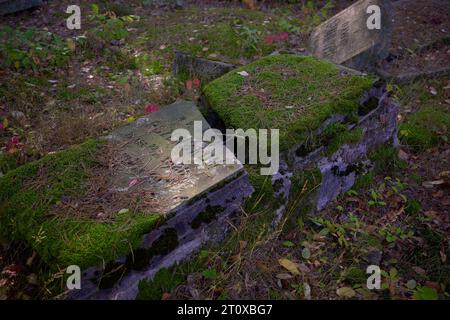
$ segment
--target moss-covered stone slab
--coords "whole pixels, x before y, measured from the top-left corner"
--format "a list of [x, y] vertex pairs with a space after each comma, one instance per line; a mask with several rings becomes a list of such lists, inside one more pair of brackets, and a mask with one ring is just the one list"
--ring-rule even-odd
[[[285, 54], [266, 57], [228, 73], [205, 86], [204, 95], [211, 110], [217, 114], [224, 123], [227, 128], [243, 128], [268, 129], [272, 128], [280, 130], [280, 150], [285, 151], [300, 142], [308, 139], [309, 133], [317, 129], [328, 119], [339, 116], [343, 119], [349, 119], [358, 117], [359, 99], [376, 81], [373, 77], [365, 76], [322, 60], [312, 57]], [[242, 75], [243, 70], [249, 76]]]
[[[134, 298], [139, 280], [155, 272], [160, 268], [180, 261], [207, 241], [214, 241], [224, 236], [228, 225], [223, 220], [236, 212], [242, 203], [253, 191], [242, 165], [174, 165], [170, 159], [170, 152], [175, 143], [169, 140], [174, 129], [184, 128], [192, 132], [194, 121], [202, 121], [204, 130], [210, 127], [192, 102], [178, 102], [112, 132], [108, 137], [92, 140], [19, 167], [0, 177], [0, 234], [2, 238], [24, 242], [34, 249], [47, 267], [48, 276], [76, 264], [84, 271], [82, 277], [82, 289], [70, 292], [68, 298], [112, 298], [114, 294], [123, 294], [125, 298]], [[66, 289], [63, 282], [58, 282], [54, 293]]]
[[[78, 200], [88, 193], [88, 186], [93, 172], [98, 166], [98, 157], [105, 144], [99, 140], [91, 140], [57, 153], [46, 156], [38, 161], [32, 162], [10, 171], [0, 178], [0, 233], [6, 239], [24, 242], [33, 248], [52, 271], [74, 264], [84, 267], [113, 259], [118, 255], [127, 253], [131, 248], [139, 245], [143, 234], [152, 230], [163, 217], [152, 213], [125, 211], [119, 212], [107, 219], [91, 218], [87, 215], [81, 213], [82, 204]], [[92, 212], [94, 217], [100, 212], [93, 208]]]
[[[271, 190], [265, 194], [271, 197], [267, 204], [274, 210], [274, 224], [280, 222], [286, 210], [310, 213], [320, 211], [337, 196], [351, 188], [358, 175], [370, 169], [369, 153], [387, 143], [397, 144], [397, 119], [398, 106], [390, 100], [385, 84], [373, 77], [354, 70], [312, 57], [293, 55], [279, 55], [267, 57], [230, 72], [206, 85], [204, 89], [203, 109], [208, 121], [218, 128], [267, 129], [280, 129], [280, 170], [271, 177], [271, 186], [262, 188]], [[255, 186], [256, 194], [262, 189]], [[253, 172], [252, 181], [261, 180], [255, 178]]]
[[[150, 278], [161, 268], [180, 262], [206, 242], [219, 241], [225, 236], [229, 225], [224, 221], [238, 211], [243, 202], [253, 191], [242, 165], [237, 160], [235, 164], [216, 164], [212, 163], [194, 164], [173, 164], [171, 157], [172, 149], [178, 141], [171, 141], [172, 132], [177, 129], [186, 129], [195, 138], [194, 121], [201, 121], [203, 132], [210, 128], [194, 103], [185, 101], [179, 101], [113, 132], [107, 138], [107, 143], [116, 147], [109, 179], [109, 191], [116, 195], [133, 193], [141, 195], [139, 208], [147, 212], [151, 212], [164, 217], [156, 228], [143, 235], [141, 243], [126, 256], [120, 256], [110, 262], [105, 266], [94, 266], [85, 270], [81, 290], [70, 292], [68, 297], [74, 299], [132, 299], [137, 295], [139, 281], [145, 278]], [[203, 149], [192, 148], [192, 157], [201, 156]], [[235, 157], [224, 145], [222, 151], [230, 157]]]

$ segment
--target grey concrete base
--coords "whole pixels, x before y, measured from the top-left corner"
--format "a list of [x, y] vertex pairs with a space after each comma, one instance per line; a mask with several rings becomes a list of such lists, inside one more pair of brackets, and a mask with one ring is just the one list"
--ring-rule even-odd
[[[397, 123], [398, 105], [390, 100], [384, 86], [375, 86], [360, 99], [361, 106], [370, 100], [377, 101], [377, 106], [359, 119], [358, 123], [349, 126], [347, 130], [362, 130], [364, 136], [356, 143], [344, 144], [330, 156], [323, 156], [323, 152], [327, 150], [327, 146], [322, 146], [306, 155], [297, 157], [296, 151], [302, 144], [296, 146], [286, 153], [287, 163], [280, 165], [280, 173], [275, 176], [286, 177], [291, 177], [297, 172], [318, 168], [321, 173], [321, 184], [308, 199], [312, 204], [311, 213], [321, 211], [334, 199], [339, 195], [350, 190], [356, 180], [357, 176], [370, 170], [371, 164], [368, 158], [369, 153], [388, 143], [398, 147], [397, 134]], [[330, 124], [344, 121], [344, 116], [335, 115], [323, 124], [314, 134], [319, 134]], [[272, 225], [276, 225], [281, 220], [288, 204], [287, 200], [277, 211]], [[292, 182], [285, 178], [278, 181], [281, 185], [282, 193], [289, 195]], [[274, 187], [277, 179], [272, 179]]]
[[[98, 299], [102, 300], [121, 299], [135, 299], [138, 292], [138, 285], [141, 280], [153, 278], [158, 270], [172, 266], [181, 262], [197, 251], [207, 243], [217, 243], [223, 240], [231, 226], [229, 222], [232, 217], [239, 212], [239, 209], [246, 197], [250, 196], [253, 190], [249, 182], [247, 173], [243, 172], [222, 188], [212, 191], [198, 201], [181, 209], [176, 215], [159, 228], [149, 233], [144, 236], [142, 248], [151, 248], [152, 244], [168, 229], [176, 229], [179, 244], [171, 251], [165, 255], [153, 257], [148, 266], [141, 270], [134, 270], [132, 266], [128, 267], [121, 279], [116, 282], [112, 288], [99, 289], [98, 283], [104, 270], [102, 266], [89, 268], [83, 273], [81, 289], [69, 292], [66, 298], [71, 299]], [[219, 206], [225, 208], [215, 218], [212, 222], [202, 225], [195, 229], [190, 225], [200, 211], [204, 210], [208, 206]], [[118, 265], [126, 265], [126, 257], [121, 257], [114, 262]]]

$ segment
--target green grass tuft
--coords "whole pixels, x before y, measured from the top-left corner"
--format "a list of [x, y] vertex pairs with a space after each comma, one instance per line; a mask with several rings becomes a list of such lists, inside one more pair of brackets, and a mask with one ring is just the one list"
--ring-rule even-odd
[[429, 107], [421, 110], [409, 116], [400, 126], [399, 134], [401, 142], [419, 150], [430, 148], [436, 146], [439, 142], [441, 137], [447, 138], [450, 134], [450, 114], [446, 112]]

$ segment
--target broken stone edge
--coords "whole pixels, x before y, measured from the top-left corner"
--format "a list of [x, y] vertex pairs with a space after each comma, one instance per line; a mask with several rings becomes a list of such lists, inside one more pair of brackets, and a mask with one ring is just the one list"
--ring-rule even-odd
[[186, 72], [190, 75], [198, 77], [205, 81], [209, 81], [219, 77], [228, 72], [238, 67], [234, 65], [223, 62], [200, 58], [194, 56], [180, 51], [174, 50], [175, 54], [173, 65], [173, 75], [177, 76], [185, 72]]
[[[282, 186], [276, 196], [283, 197], [285, 201], [277, 211], [271, 226], [276, 226], [282, 219], [289, 201], [292, 184], [291, 177], [300, 172], [307, 170], [319, 169], [321, 176], [321, 184], [305, 201], [309, 201], [312, 207], [309, 213], [317, 213], [324, 209], [327, 205], [339, 195], [348, 191], [355, 183], [358, 176], [369, 171], [372, 165], [368, 159], [369, 153], [391, 141], [393, 147], [399, 147], [397, 136], [398, 131], [397, 118], [399, 106], [389, 99], [385, 85], [375, 85], [360, 98], [360, 106], [370, 99], [377, 99], [377, 106], [359, 119], [357, 123], [349, 126], [347, 130], [362, 130], [364, 136], [356, 143], [345, 143], [329, 157], [322, 155], [327, 147], [320, 147], [304, 156], [297, 156], [295, 151], [301, 144], [289, 149], [280, 165], [280, 172], [272, 177], [272, 185], [278, 184]], [[343, 116], [336, 115], [324, 122], [322, 126], [318, 128], [316, 134], [320, 134], [329, 124], [343, 121]]]

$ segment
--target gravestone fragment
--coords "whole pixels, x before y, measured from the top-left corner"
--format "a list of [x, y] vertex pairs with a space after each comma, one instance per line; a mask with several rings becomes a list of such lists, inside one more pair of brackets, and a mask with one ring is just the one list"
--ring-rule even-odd
[[[202, 107], [216, 128], [266, 129], [279, 128], [280, 165], [278, 172], [272, 176], [272, 193], [265, 188], [256, 189], [255, 194], [261, 192], [273, 197], [272, 204], [276, 210], [273, 225], [281, 221], [287, 208], [291, 205], [302, 213], [309, 213], [321, 211], [337, 196], [349, 190], [355, 184], [356, 178], [372, 168], [369, 157], [371, 153], [384, 145], [397, 145], [397, 119], [398, 106], [390, 100], [385, 84], [373, 77], [358, 71], [309, 56], [292, 55], [285, 54], [265, 57], [233, 71], [207, 84], [203, 89]], [[253, 181], [257, 181], [259, 177], [248, 169]], [[244, 70], [247, 76], [241, 76]]]
[[[110, 178], [110, 192], [114, 194], [134, 192], [141, 195], [144, 205], [139, 210], [163, 215], [166, 219], [159, 226], [144, 235], [140, 247], [125, 257], [120, 257], [104, 266], [94, 266], [84, 271], [81, 290], [70, 292], [66, 298], [71, 299], [134, 299], [138, 291], [138, 284], [140, 280], [153, 277], [159, 269], [168, 267], [183, 260], [206, 243], [215, 243], [222, 240], [229, 228], [228, 219], [238, 212], [243, 202], [253, 191], [243, 167], [237, 160], [234, 164], [211, 163], [211, 158], [205, 158], [205, 144], [196, 144], [193, 140], [185, 142], [192, 145], [192, 159], [203, 159], [204, 163], [199, 166], [198, 161], [191, 164], [174, 164], [171, 155], [173, 147], [181, 141], [172, 141], [171, 137], [174, 130], [185, 128], [198, 143], [199, 139], [193, 122], [201, 122], [202, 130], [197, 132], [203, 133], [210, 127], [193, 102], [179, 101], [113, 132], [107, 138], [109, 144], [117, 147], [118, 153], [114, 157], [113, 168]], [[220, 143], [225, 157], [236, 160], [233, 153]], [[115, 278], [113, 270], [121, 270]], [[98, 276], [111, 273], [111, 277]]]
[[197, 77], [205, 81], [209, 81], [219, 77], [228, 72], [236, 68], [234, 65], [218, 61], [210, 60], [196, 57], [192, 55], [178, 51], [175, 51], [175, 57], [173, 65], [173, 74], [176, 75], [185, 74], [192, 78], [193, 77]]
[[[360, 70], [374, 68], [378, 62], [384, 59], [388, 56], [388, 50], [390, 46], [391, 32], [391, 16], [392, 8], [389, 0], [360, 0], [323, 23], [313, 30], [310, 40], [310, 51], [314, 56], [353, 68]], [[378, 29], [373, 24], [378, 9], [370, 10], [374, 8], [380, 8], [380, 24]]]
[[42, 0], [0, 0], [0, 16], [25, 10], [28, 9], [38, 6], [42, 5]]

